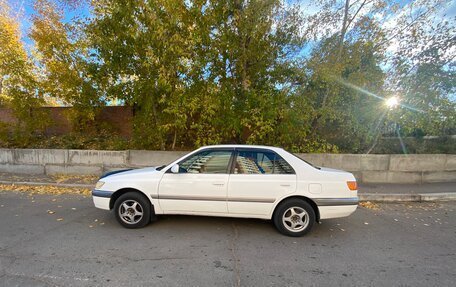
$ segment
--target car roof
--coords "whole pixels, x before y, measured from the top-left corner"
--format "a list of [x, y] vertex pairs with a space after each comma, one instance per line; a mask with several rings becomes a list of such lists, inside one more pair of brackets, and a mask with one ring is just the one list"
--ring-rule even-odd
[[200, 147], [199, 149], [218, 148], [244, 148], [263, 149], [268, 149], [276, 151], [283, 150], [283, 148], [275, 147], [271, 146], [257, 145], [252, 145], [234, 144], [223, 144], [219, 145], [211, 145]]

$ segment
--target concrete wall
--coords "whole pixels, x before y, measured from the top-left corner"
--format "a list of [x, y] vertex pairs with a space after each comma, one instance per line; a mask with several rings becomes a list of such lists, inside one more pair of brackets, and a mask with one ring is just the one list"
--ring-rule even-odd
[[[187, 153], [186, 152], [156, 151], [139, 151], [135, 150], [123, 151], [70, 150], [50, 149], [0, 149], [0, 172], [34, 174], [99, 174], [111, 170], [128, 167], [140, 167], [166, 164]], [[405, 155], [370, 155], [348, 154], [299, 154], [297, 155], [316, 165], [346, 170], [354, 173], [360, 182], [371, 183], [418, 183], [441, 182], [456, 182], [456, 155], [435, 154]]]
[[420, 154], [398, 155], [372, 155], [350, 154], [299, 154], [299, 156], [317, 165], [350, 171], [354, 174], [358, 181], [368, 183], [420, 183], [443, 182], [456, 182], [456, 155], [436, 154]]

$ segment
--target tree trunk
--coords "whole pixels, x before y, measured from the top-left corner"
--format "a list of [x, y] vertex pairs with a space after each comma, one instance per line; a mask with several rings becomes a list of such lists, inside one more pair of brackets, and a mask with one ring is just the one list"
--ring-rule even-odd
[[174, 136], [172, 146], [172, 148], [170, 149], [174, 150], [175, 148], [176, 143], [177, 139], [177, 129], [175, 129], [174, 132]]
[[350, 0], [346, 0], [344, 10], [344, 16], [341, 30], [340, 37], [339, 48], [338, 59], [340, 59], [342, 55], [345, 35], [347, 31], [348, 15], [350, 3]]
[[164, 142], [162, 133], [160, 131], [160, 124], [156, 106], [156, 103], [159, 101], [155, 98], [159, 93], [156, 81], [155, 83], [155, 93], [156, 94], [152, 95], [152, 100], [151, 105], [152, 103], [152, 109], [153, 117], [155, 122], [155, 126], [157, 130], [158, 133], [159, 131], [160, 148], [161, 150], [165, 150], [165, 142]]

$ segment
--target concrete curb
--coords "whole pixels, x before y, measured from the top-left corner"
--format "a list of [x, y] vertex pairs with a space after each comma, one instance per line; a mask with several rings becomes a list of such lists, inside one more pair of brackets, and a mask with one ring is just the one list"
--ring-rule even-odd
[[[364, 193], [358, 194], [360, 201], [385, 202], [424, 202], [447, 201], [456, 201], [456, 192], [447, 192], [443, 193], [429, 193], [409, 194], [369, 193]], [[9, 185], [19, 185], [42, 186], [54, 186], [59, 187], [82, 188], [94, 189], [94, 184], [75, 184], [63, 183], [41, 182], [22, 182], [4, 181], [0, 181], [0, 184]]]
[[449, 192], [445, 193], [431, 193], [409, 194], [371, 194], [367, 193], [363, 194], [358, 194], [360, 201], [385, 202], [426, 202], [445, 201], [449, 201], [456, 200], [456, 192]]

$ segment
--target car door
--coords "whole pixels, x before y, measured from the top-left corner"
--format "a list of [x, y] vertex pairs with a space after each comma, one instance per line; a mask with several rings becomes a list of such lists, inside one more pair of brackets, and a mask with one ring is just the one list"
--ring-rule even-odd
[[170, 170], [165, 173], [162, 178], [159, 185], [159, 203], [164, 212], [173, 213], [173, 212], [198, 213], [227, 213], [226, 197], [230, 165], [234, 155], [234, 149], [208, 149], [189, 156], [179, 163], [179, 173], [171, 173]]
[[255, 149], [236, 149], [236, 154], [231, 173], [228, 185], [228, 193], [227, 198], [228, 212], [233, 214], [258, 215], [269, 215], [276, 199], [296, 191], [296, 175], [292, 167], [282, 158], [278, 154], [271, 150]]

